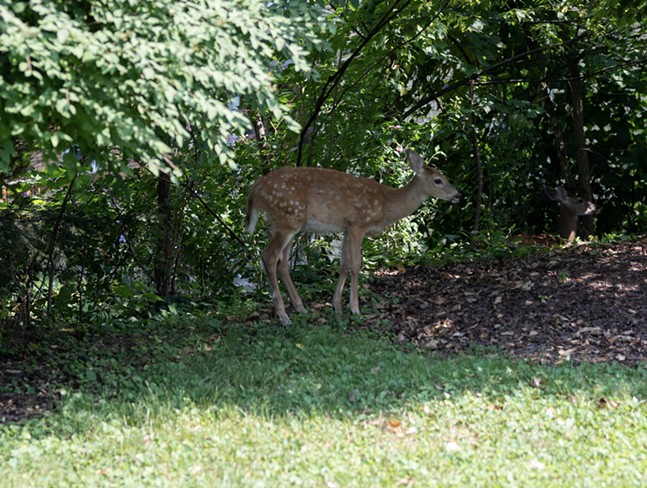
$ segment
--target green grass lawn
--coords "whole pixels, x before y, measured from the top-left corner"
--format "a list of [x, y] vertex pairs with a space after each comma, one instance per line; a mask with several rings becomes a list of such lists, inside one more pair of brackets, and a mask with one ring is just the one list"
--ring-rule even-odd
[[[473, 354], [442, 359], [393, 346], [384, 337], [340, 326], [315, 325], [302, 318], [288, 328], [266, 323], [254, 325], [186, 317], [160, 324], [132, 325], [122, 331], [94, 331], [81, 338], [40, 345], [34, 367], [66, 380], [51, 384], [61, 395], [60, 406], [43, 417], [18, 424], [0, 425], [0, 483], [4, 486], [315, 486], [319, 487], [420, 486], [608, 486], [647, 486], [647, 369], [616, 364], [544, 366], [507, 358], [503, 352], [475, 350]], [[29, 388], [21, 385], [0, 385], [3, 389]]]

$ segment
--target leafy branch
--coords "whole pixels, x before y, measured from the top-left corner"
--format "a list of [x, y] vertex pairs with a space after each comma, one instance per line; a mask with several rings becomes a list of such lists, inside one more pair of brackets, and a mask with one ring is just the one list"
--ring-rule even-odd
[[362, 51], [378, 33], [409, 6], [412, 0], [396, 0], [393, 4], [363, 39], [346, 60], [341, 65], [336, 72], [333, 73], [324, 84], [319, 95], [316, 100], [311, 114], [308, 120], [304, 124], [300, 133], [296, 165], [300, 167], [302, 158], [303, 147], [306, 136], [310, 128], [320, 113], [324, 103], [335, 89], [342, 79], [344, 74]]
[[[478, 71], [469, 76], [450, 84], [446, 84], [440, 89], [423, 98], [403, 113], [403, 118], [407, 118], [430, 103], [447, 93], [468, 85], [472, 82], [476, 82], [480, 78], [486, 75], [497, 71], [501, 68], [514, 64], [541, 52], [548, 50], [554, 46], [543, 46], [534, 48], [501, 61]], [[577, 43], [589, 34], [585, 32], [563, 43], [564, 47]]]

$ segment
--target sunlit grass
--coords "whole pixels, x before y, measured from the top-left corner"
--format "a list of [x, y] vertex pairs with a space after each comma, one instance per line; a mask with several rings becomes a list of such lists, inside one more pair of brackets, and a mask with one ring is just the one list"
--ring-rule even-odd
[[78, 388], [65, 385], [60, 408], [44, 417], [19, 425], [0, 426], [0, 475], [4, 486], [430, 486], [640, 486], [647, 483], [647, 373], [644, 368], [617, 365], [541, 366], [510, 359], [495, 351], [442, 359], [402, 350], [378, 338], [338, 326], [312, 325], [301, 319], [289, 329], [272, 325], [215, 324], [193, 318], [159, 327], [142, 326], [141, 333], [129, 337], [94, 335], [86, 338], [64, 357], [48, 356], [46, 360], [78, 381]]

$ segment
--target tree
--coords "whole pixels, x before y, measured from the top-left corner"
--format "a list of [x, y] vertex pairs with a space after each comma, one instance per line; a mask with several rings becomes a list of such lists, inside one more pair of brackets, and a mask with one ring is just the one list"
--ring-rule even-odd
[[[296, 70], [309, 70], [306, 50], [316, 46], [322, 12], [304, 0], [284, 0], [268, 3], [246, 0], [209, 0], [198, 2], [169, 0], [119, 1], [44, 1], [34, 2], [18, 1], [0, 4], [0, 172], [10, 170], [24, 154], [39, 150], [45, 163], [57, 162], [73, 148], [98, 164], [124, 166], [130, 157], [142, 162], [156, 175], [161, 168], [178, 176], [180, 169], [171, 157], [172, 148], [182, 147], [191, 139], [223, 164], [230, 161], [229, 138], [246, 130], [250, 125], [245, 115], [229, 105], [238, 96], [249, 98], [276, 117], [291, 120], [273, 89], [277, 74], [272, 68], [289, 59]], [[63, 157], [70, 166], [76, 166], [75, 158]]]
[[[287, 61], [294, 72], [312, 71], [307, 51], [322, 46], [317, 33], [326, 26], [322, 10], [307, 0], [280, 0], [270, 3], [251, 0], [207, 0], [203, 2], [160, 0], [128, 1], [39, 1], [0, 2], [0, 186], [34, 165], [48, 174], [30, 179], [46, 189], [45, 208], [19, 196], [31, 192], [13, 180], [7, 202], [2, 202], [4, 224], [27, 229], [43, 236], [45, 252], [35, 240], [24, 263], [2, 263], [13, 279], [4, 290], [31, 304], [31, 295], [43, 292], [44, 288], [31, 286], [43, 267], [48, 270], [47, 304], [56, 294], [65, 309], [73, 296], [78, 298], [79, 310], [94, 277], [103, 276], [102, 287], [111, 288], [123, 269], [140, 276], [142, 267], [162, 297], [172, 292], [183, 222], [173, 220], [182, 206], [174, 201], [171, 183], [185, 173], [185, 179], [207, 168], [234, 167], [231, 139], [250, 129], [249, 119], [236, 106], [238, 99], [262, 109], [294, 131], [297, 127], [275, 88], [282, 67]], [[93, 257], [108, 262], [73, 265], [80, 256], [71, 256], [70, 235], [85, 235], [84, 248], [98, 243], [78, 227], [90, 224], [79, 215], [92, 208], [95, 221], [110, 223], [111, 242]], [[125, 183], [120, 174], [133, 175], [131, 166], [144, 167], [158, 179], [134, 178]], [[133, 192], [140, 192], [147, 201], [134, 208]], [[49, 217], [40, 221], [44, 211], [58, 216], [53, 226]], [[131, 212], [138, 212], [137, 230], [125, 222], [133, 223]], [[156, 200], [142, 184], [156, 188]], [[125, 255], [135, 267], [124, 266]], [[6, 294], [1, 303], [4, 318]], [[150, 247], [140, 253], [142, 242]]]

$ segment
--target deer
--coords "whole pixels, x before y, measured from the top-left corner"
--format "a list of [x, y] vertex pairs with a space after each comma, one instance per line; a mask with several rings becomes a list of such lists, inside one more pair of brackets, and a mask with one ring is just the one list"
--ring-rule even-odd
[[321, 234], [344, 233], [339, 274], [333, 298], [333, 308], [339, 316], [342, 312], [342, 292], [349, 273], [351, 278], [349, 306], [352, 314], [359, 315], [358, 279], [362, 256], [362, 244], [364, 237], [377, 235], [390, 225], [412, 214], [431, 196], [454, 203], [460, 202], [460, 193], [438, 169], [426, 165], [420, 155], [412, 150], [407, 150], [407, 159], [415, 176], [402, 188], [389, 187], [374, 180], [330, 169], [311, 167], [281, 167], [262, 177], [251, 186], [248, 194], [246, 212], [248, 233], [252, 236], [261, 213], [265, 214], [266, 222], [270, 235], [268, 244], [262, 252], [261, 259], [267, 275], [276, 315], [283, 325], [291, 324], [278, 284], [278, 276], [283, 282], [295, 310], [299, 313], [307, 313], [289, 273], [289, 256], [291, 243], [296, 234], [302, 230]]
[[578, 217], [594, 215], [599, 210], [595, 204], [580, 197], [570, 197], [562, 186], [552, 187], [544, 185], [544, 190], [546, 194], [550, 199], [559, 202], [559, 210], [560, 214], [558, 228], [558, 233], [562, 239], [571, 242], [575, 240], [577, 233], [577, 225]]
[[592, 215], [598, 212], [597, 206], [592, 202], [585, 200], [584, 198], [568, 196], [567, 191], [561, 186], [552, 187], [544, 184], [544, 192], [552, 200], [559, 202], [559, 221], [557, 230], [559, 237], [551, 234], [544, 234], [536, 236], [518, 236], [513, 240], [526, 244], [552, 245], [558, 244], [560, 240], [572, 243], [575, 239], [577, 235], [577, 225], [578, 217]]

